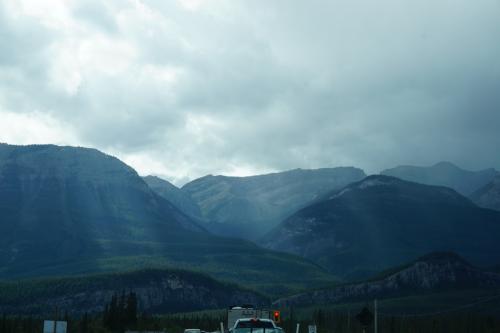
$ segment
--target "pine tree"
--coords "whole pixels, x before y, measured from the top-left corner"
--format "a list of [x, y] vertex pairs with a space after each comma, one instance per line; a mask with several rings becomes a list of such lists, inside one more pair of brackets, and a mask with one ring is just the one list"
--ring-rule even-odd
[[108, 328], [112, 330], [116, 330], [118, 328], [119, 322], [119, 313], [118, 300], [116, 294], [113, 294], [111, 302], [109, 306], [109, 324]]
[[7, 321], [5, 313], [2, 316], [2, 317], [0, 325], [0, 331], [2, 332], [6, 332], [7, 330]]
[[89, 313], [85, 312], [81, 320], [80, 327], [80, 333], [88, 333], [89, 327], [89, 321], [88, 314]]
[[129, 326], [134, 327], [137, 323], [137, 297], [135, 293], [134, 292], [130, 292], [127, 298], [125, 313], [126, 322]]

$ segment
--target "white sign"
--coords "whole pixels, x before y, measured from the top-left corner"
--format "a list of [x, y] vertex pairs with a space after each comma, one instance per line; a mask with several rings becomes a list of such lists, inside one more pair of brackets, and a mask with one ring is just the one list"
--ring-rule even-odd
[[44, 323], [43, 333], [67, 333], [67, 322], [65, 321], [57, 321], [57, 322], [49, 320], [45, 320]]
[[316, 325], [309, 325], [308, 328], [308, 333], [317, 333], [317, 330]]

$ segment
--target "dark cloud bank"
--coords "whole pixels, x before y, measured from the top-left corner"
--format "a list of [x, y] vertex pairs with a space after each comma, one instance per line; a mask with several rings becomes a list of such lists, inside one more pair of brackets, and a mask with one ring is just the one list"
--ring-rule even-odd
[[[500, 3], [494, 0], [466, 1], [382, 1], [235, 2], [231, 1], [204, 1], [82, 2], [52, 10], [52, 1], [32, 3], [5, 1], [0, 7], [0, 114], [11, 123], [0, 125], [11, 130], [0, 135], [1, 141], [44, 141], [44, 136], [17, 132], [23, 130], [22, 121], [30, 120], [50, 128], [55, 123], [67, 143], [93, 146], [120, 156], [144, 173], [157, 173], [178, 181], [211, 173], [243, 174], [276, 170], [344, 165], [357, 165], [370, 173], [399, 164], [432, 164], [440, 160], [450, 160], [465, 168], [500, 167], [500, 42]], [[40, 123], [40, 117], [51, 121]]]

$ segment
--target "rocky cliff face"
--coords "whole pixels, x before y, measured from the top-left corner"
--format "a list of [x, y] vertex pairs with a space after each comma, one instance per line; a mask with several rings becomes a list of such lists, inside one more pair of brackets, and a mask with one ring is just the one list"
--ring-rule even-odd
[[492, 180], [492, 181], [473, 193], [470, 197], [477, 205], [482, 207], [496, 210], [500, 211], [500, 174]]
[[[227, 307], [232, 304], [254, 304], [262, 305], [267, 303], [267, 299], [257, 293], [239, 288], [233, 285], [221, 283], [199, 274], [180, 271], [147, 270], [129, 273], [97, 276], [83, 278], [73, 278], [54, 280], [32, 281], [25, 281], [19, 282], [15, 285], [6, 283], [0, 284], [0, 312], [16, 314], [52, 314], [55, 308], [62, 312], [66, 311], [71, 314], [94, 313], [101, 313], [114, 294], [136, 292], [139, 310], [149, 313], [156, 313], [174, 311], [191, 311], [203, 309], [211, 309]], [[29, 291], [18, 290], [23, 287]]]
[[240, 237], [248, 239], [256, 239], [274, 227], [288, 215], [303, 207], [329, 191], [340, 188], [352, 182], [362, 179], [365, 175], [362, 170], [350, 167], [344, 168], [331, 168], [312, 170], [303, 170], [299, 169], [278, 173], [247, 177], [208, 176], [195, 180], [185, 185], [182, 190], [193, 198], [201, 209], [203, 218], [208, 221], [207, 228], [217, 234]]
[[329, 304], [356, 300], [413, 295], [421, 293], [469, 289], [492, 289], [500, 287], [500, 274], [484, 271], [470, 265], [463, 259], [452, 253], [434, 253], [419, 259], [405, 267], [381, 277], [369, 281], [344, 285], [329, 289], [313, 291], [279, 299], [274, 303], [279, 306]]

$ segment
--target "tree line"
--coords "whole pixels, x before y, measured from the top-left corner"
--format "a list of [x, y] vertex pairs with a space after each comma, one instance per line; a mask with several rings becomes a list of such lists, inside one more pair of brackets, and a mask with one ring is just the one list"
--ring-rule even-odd
[[[193, 314], [178, 314], [152, 315], [138, 312], [138, 301], [135, 293], [114, 294], [109, 301], [105, 304], [103, 313], [97, 314], [85, 314], [78, 317], [65, 315], [62, 319], [68, 321], [68, 333], [122, 333], [126, 330], [144, 331], [148, 330], [165, 331], [169, 333], [182, 333], [185, 328], [199, 328], [210, 333], [220, 329], [220, 322], [226, 323], [225, 310]], [[478, 313], [463, 312], [455, 314], [413, 317], [395, 316], [380, 316], [378, 322], [378, 331], [384, 333], [500, 333], [500, 316], [486, 315]], [[279, 325], [283, 328], [286, 333], [295, 333], [297, 323], [300, 323], [300, 333], [308, 333], [307, 326], [311, 324], [315, 324], [319, 333], [362, 333], [362, 328], [355, 318], [355, 314], [344, 311], [317, 309], [307, 313], [292, 310], [282, 316], [282, 321]], [[0, 333], [41, 333], [43, 325], [43, 318], [24, 316], [13, 316], [1, 315], [0, 320]], [[366, 332], [373, 333], [373, 326], [369, 326]]]

